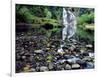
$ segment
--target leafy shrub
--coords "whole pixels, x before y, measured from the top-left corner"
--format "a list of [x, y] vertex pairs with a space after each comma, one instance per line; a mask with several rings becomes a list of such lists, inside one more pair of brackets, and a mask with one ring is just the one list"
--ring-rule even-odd
[[17, 22], [22, 22], [31, 23], [32, 21], [33, 16], [30, 12], [29, 9], [28, 9], [25, 7], [24, 7], [19, 10], [18, 11], [16, 14], [17, 20]]
[[78, 36], [78, 40], [79, 38], [82, 39], [87, 40], [89, 42], [93, 42], [94, 40], [94, 33], [92, 31], [91, 33], [86, 30], [85, 30], [82, 28], [78, 27], [77, 29], [76, 36]]
[[89, 14], [88, 13], [84, 14], [77, 18], [78, 24], [79, 25], [89, 24], [94, 23], [94, 13], [93, 12]]

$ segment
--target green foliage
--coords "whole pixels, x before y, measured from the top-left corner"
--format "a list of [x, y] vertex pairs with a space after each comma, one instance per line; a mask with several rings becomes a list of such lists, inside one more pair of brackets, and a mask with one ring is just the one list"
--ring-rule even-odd
[[83, 29], [83, 28], [78, 27], [77, 30], [76, 35], [81, 39], [86, 39], [90, 42], [93, 42], [94, 40], [94, 34], [92, 30], [92, 32], [88, 32], [88, 31]]
[[47, 59], [47, 62], [52, 62], [53, 56], [52, 55], [48, 55], [46, 59]]
[[46, 8], [45, 7], [44, 14], [45, 12], [45, 17], [49, 19], [53, 16], [52, 15], [50, 11]]
[[49, 30], [50, 31], [46, 31], [46, 35], [49, 39], [51, 36], [52, 32]]
[[24, 22], [31, 23], [32, 21], [33, 14], [32, 16], [29, 10], [30, 9], [25, 8], [27, 7], [23, 7], [21, 8], [17, 11], [16, 17], [17, 15], [17, 22]]
[[78, 25], [81, 25], [94, 23], [94, 13], [92, 11], [89, 15], [88, 13], [81, 15], [81, 16], [77, 18], [78, 21]]
[[94, 14], [95, 13], [91, 12], [88, 14], [89, 13], [84, 14], [79, 17], [78, 18], [78, 24], [77, 33], [75, 33], [79, 36], [78, 37], [89, 40], [89, 42], [93, 42], [94, 40], [94, 23], [93, 25], [94, 21]]
[[46, 30], [43, 28], [39, 29], [38, 30], [39, 34], [46, 34]]
[[[29, 5], [16, 5], [16, 12], [17, 22], [22, 22], [38, 24], [42, 24], [47, 23], [55, 25], [59, 25], [59, 24], [62, 19], [62, 8], [60, 7], [56, 7], [50, 6], [52, 7], [44, 6], [37, 6], [33, 5], [35, 6]], [[78, 25], [82, 25], [86, 23], [91, 24], [89, 23], [94, 23], [94, 10], [93, 9], [85, 8], [73, 8], [77, 11], [74, 12], [78, 15], [77, 17]]]

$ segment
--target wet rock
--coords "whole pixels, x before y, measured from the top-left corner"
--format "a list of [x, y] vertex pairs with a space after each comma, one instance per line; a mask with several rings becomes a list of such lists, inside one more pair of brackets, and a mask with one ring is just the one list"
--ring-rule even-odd
[[80, 60], [79, 60], [75, 63], [78, 63], [81, 67], [83, 69], [87, 67], [86, 61]]
[[64, 58], [67, 59], [71, 56], [69, 55], [64, 55]]
[[72, 51], [76, 48], [75, 44], [74, 46], [73, 44], [69, 49]]
[[48, 67], [44, 66], [41, 66], [40, 69], [41, 72], [48, 71], [49, 71]]
[[93, 55], [95, 54], [90, 52], [89, 55], [89, 57], [94, 58], [95, 55]]
[[50, 70], [53, 69], [53, 63], [49, 63], [49, 66], [48, 67]]
[[64, 51], [61, 47], [60, 49], [58, 49], [57, 53], [58, 51], [58, 54], [62, 55], [66, 53]]
[[59, 49], [58, 49], [57, 53], [58, 51], [58, 53], [63, 52], [63, 49], [61, 48]]
[[87, 69], [93, 69], [94, 67], [94, 63], [92, 62], [87, 62]]
[[82, 53], [83, 56], [89, 56], [89, 53], [87, 52]]
[[61, 59], [56, 62], [57, 63], [61, 63], [61, 64], [67, 61], [65, 59]]
[[47, 47], [50, 47], [50, 43], [49, 44], [48, 42]]
[[53, 48], [57, 47], [55, 45], [51, 45], [52, 49]]
[[88, 56], [86, 57], [85, 57], [81, 60], [86, 61], [91, 61], [92, 59], [92, 58]]
[[46, 50], [50, 50], [49, 46], [47, 49], [46, 47]]
[[86, 45], [87, 48], [91, 48], [94, 47], [90, 44]]
[[31, 72], [36, 72], [36, 69], [34, 68], [32, 68], [28, 71]]
[[80, 60], [80, 58], [74, 57], [72, 58], [67, 59], [68, 62], [71, 63], [75, 63]]
[[65, 70], [70, 70], [71, 69], [71, 65], [67, 64], [65, 66]]
[[80, 51], [82, 53], [86, 52], [86, 48], [81, 48]]
[[16, 64], [16, 72], [21, 72], [23, 67], [23, 66], [22, 62], [17, 61]]
[[80, 67], [80, 65], [78, 64], [72, 64], [72, 69], [79, 69]]
[[27, 56], [22, 56], [22, 59], [25, 59], [26, 57]]
[[23, 69], [24, 72], [29, 72], [30, 70], [30, 65], [26, 65]]
[[69, 52], [68, 49], [65, 49], [64, 52], [67, 53]]
[[37, 66], [36, 69], [37, 72], [40, 71], [40, 67]]
[[41, 50], [36, 50], [33, 52], [38, 53], [43, 53], [45, 51]]
[[57, 65], [56, 69], [58, 70], [62, 70], [62, 65], [58, 64]]

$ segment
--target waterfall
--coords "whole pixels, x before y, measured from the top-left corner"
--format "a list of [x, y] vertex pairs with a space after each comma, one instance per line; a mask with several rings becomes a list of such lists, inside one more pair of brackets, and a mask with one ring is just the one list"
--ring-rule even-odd
[[67, 41], [68, 40], [72, 37], [73, 37], [74, 33], [75, 35], [76, 29], [76, 16], [69, 10], [65, 10], [67, 9], [63, 8], [63, 16], [62, 14], [63, 20], [63, 24], [64, 28], [62, 30], [62, 44], [60, 45], [60, 49], [58, 49], [58, 52], [60, 52], [64, 50], [61, 48], [65, 46], [65, 42], [64, 42], [67, 37]]

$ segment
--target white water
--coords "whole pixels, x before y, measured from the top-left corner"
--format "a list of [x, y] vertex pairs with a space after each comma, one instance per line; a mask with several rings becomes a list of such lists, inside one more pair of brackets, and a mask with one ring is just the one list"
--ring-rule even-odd
[[65, 43], [66, 42], [64, 42], [66, 38], [67, 38], [68, 41], [72, 36], [73, 38], [74, 33], [75, 35], [76, 29], [76, 18], [74, 14], [69, 10], [66, 10], [64, 7], [63, 9], [63, 25], [64, 27], [62, 31], [62, 42], [63, 42], [60, 46], [60, 49], [58, 49], [58, 52], [62, 52], [63, 51], [62, 47], [64, 47]]

